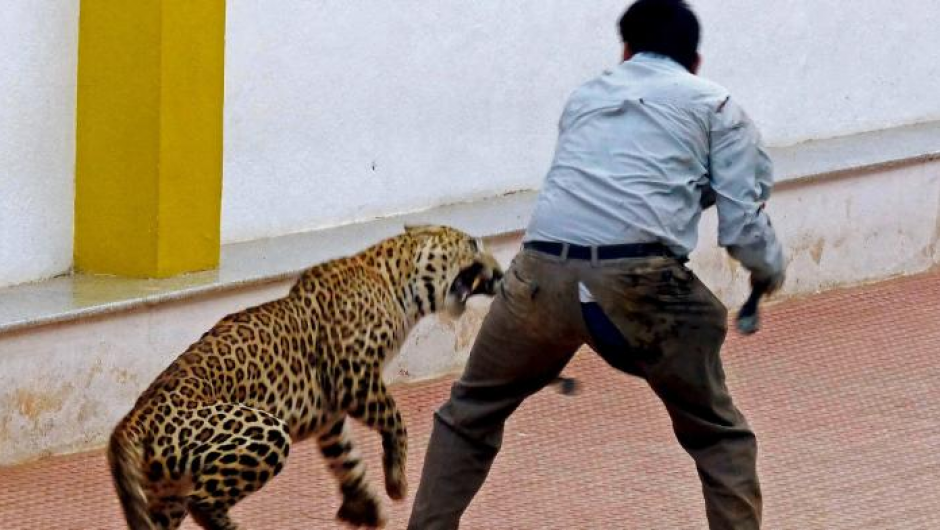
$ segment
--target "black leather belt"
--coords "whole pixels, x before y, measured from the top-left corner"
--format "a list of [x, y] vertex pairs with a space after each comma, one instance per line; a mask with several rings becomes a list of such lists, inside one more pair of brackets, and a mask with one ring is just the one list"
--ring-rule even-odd
[[[592, 260], [592, 248], [596, 254], [596, 260], [654, 257], [669, 257], [684, 261], [685, 257], [677, 255], [664, 245], [660, 243], [651, 243], [604, 245], [594, 247], [543, 241], [530, 241], [523, 244], [524, 248], [555, 256], [564, 257], [568, 259]], [[567, 246], [567, 254], [564, 253]]]

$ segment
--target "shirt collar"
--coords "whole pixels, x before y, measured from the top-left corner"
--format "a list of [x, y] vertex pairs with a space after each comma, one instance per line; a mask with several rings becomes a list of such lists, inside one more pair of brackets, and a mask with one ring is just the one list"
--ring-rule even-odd
[[680, 70], [687, 73], [687, 69], [670, 57], [665, 55], [653, 52], [647, 52], [645, 51], [637, 53], [628, 61], [625, 63], [646, 64], [653, 64], [671, 69]]

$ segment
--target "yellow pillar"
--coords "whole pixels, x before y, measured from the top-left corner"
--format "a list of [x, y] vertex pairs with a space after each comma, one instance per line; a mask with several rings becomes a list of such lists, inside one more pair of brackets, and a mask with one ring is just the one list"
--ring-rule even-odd
[[75, 265], [79, 271], [137, 277], [166, 277], [185, 272], [215, 268], [218, 264], [221, 192], [225, 0], [82, 0], [80, 13], [75, 216]]

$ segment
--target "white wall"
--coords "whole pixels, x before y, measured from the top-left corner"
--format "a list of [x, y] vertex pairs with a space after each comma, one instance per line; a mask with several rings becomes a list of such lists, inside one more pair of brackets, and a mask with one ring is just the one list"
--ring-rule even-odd
[[[572, 88], [617, 60], [619, 43], [614, 23], [628, 1], [518, 0], [514, 2], [441, 0], [433, 3], [414, 0], [346, 2], [321, 0], [232, 0], [228, 1], [223, 239], [228, 242], [278, 235], [538, 186], [550, 158], [559, 108]], [[940, 63], [931, 51], [940, 48], [940, 3], [915, 0], [837, 2], [833, 0], [692, 0], [704, 23], [705, 74], [729, 86], [762, 126], [769, 143], [778, 145], [940, 118]], [[0, 286], [43, 278], [68, 270], [72, 253], [75, 86], [79, 2], [72, 0], [6, 0], [0, 18]]]
[[618, 9], [559, 9], [560, 2], [529, 0], [511, 2], [442, 0], [433, 2], [411, 0], [354, 2], [290, 0], [273, 4], [263, 0], [235, 0], [228, 3], [227, 23], [223, 241], [233, 241], [305, 230], [533, 186], [554, 144], [552, 133], [567, 90], [617, 57], [613, 19]]
[[[580, 83], [617, 62], [620, 43], [615, 24], [627, 0], [421, 1], [229, 0], [227, 19], [223, 240], [227, 242], [277, 235], [539, 186], [552, 154], [558, 115], [568, 93]], [[833, 0], [692, 0], [704, 26], [704, 74], [728, 86], [760, 123], [769, 143], [779, 145], [940, 118], [940, 64], [932, 51], [940, 48], [940, 3], [915, 0], [837, 2]]]
[[70, 269], [72, 258], [77, 45], [79, 2], [74, 0], [4, 0], [0, 14], [0, 287], [55, 275]]
[[721, 82], [740, 98], [763, 129], [768, 142], [779, 146], [816, 138], [825, 138], [913, 123], [940, 119], [940, 63], [934, 50], [940, 49], [940, 2], [917, 0], [856, 0], [849, 2], [834, 0], [692, 0], [703, 22], [703, 74]]

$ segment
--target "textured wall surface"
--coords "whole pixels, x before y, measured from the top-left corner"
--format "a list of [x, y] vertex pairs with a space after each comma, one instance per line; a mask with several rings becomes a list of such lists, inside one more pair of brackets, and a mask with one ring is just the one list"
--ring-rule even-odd
[[79, 2], [71, 0], [5, 0], [0, 11], [0, 286], [52, 276], [68, 270], [71, 265], [74, 185], [75, 113], [78, 13]]

